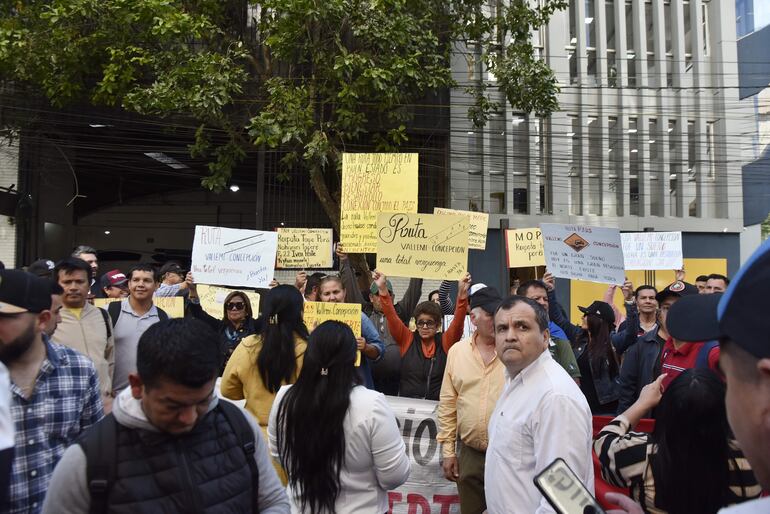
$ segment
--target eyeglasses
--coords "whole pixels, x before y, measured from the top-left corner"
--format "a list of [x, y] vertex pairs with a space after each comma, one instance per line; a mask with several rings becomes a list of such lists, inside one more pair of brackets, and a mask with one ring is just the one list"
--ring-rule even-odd
[[241, 302], [230, 302], [225, 305], [226, 310], [235, 310], [239, 311], [244, 310], [245, 306], [245, 303]]
[[433, 328], [436, 326], [436, 322], [432, 320], [419, 320], [417, 321], [416, 322], [416, 326], [419, 327], [429, 328]]

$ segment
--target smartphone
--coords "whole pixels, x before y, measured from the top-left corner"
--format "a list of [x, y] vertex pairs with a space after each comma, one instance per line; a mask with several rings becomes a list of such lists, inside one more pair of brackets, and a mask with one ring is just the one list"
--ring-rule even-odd
[[563, 459], [557, 458], [534, 478], [535, 485], [559, 514], [606, 514], [600, 505]]

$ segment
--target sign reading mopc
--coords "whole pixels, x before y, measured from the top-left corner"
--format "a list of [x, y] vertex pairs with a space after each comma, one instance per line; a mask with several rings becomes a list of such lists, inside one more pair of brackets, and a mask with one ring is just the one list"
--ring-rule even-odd
[[343, 157], [341, 211], [341, 241], [346, 252], [351, 253], [375, 252], [377, 248], [377, 213], [382, 212], [397, 212], [416, 213], [418, 194], [418, 153], [377, 153], [373, 154], [345, 153]]
[[625, 278], [623, 254], [620, 234], [618, 229], [577, 225], [541, 224], [546, 265], [549, 270], [555, 277], [575, 279], [618, 285], [623, 284]]
[[640, 232], [636, 233], [625, 233], [621, 234], [625, 266], [626, 270], [677, 270], [682, 269], [683, 265], [682, 236], [681, 232]]
[[377, 219], [377, 268], [386, 275], [451, 280], [460, 280], [467, 270], [469, 226], [469, 217], [461, 215], [415, 214], [407, 213], [381, 213]]
[[206, 226], [196, 226], [192, 254], [192, 270], [196, 283], [262, 288], [266, 288], [273, 279], [277, 248], [277, 233], [273, 232]]
[[540, 266], [545, 264], [542, 235], [540, 229], [534, 228], [529, 229], [514, 229], [505, 231], [506, 243], [506, 249], [509, 268], [516, 268]]

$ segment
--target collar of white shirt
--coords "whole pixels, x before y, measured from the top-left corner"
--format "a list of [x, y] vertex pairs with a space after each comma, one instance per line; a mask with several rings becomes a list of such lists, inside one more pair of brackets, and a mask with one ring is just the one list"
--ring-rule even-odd
[[515, 376], [511, 376], [506, 366], [505, 372], [506, 380], [512, 382], [519, 382], [524, 383], [529, 376], [536, 372], [543, 364], [547, 360], [552, 358], [549, 351], [545, 349], [536, 360], [526, 367]]

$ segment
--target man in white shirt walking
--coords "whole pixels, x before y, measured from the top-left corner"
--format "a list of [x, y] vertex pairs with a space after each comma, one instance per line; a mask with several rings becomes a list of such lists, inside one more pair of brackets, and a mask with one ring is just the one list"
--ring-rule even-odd
[[506, 385], [489, 422], [489, 444], [486, 457], [485, 486], [488, 514], [538, 514], [555, 512], [533, 483], [533, 478], [555, 459], [560, 457], [565, 460], [589, 491], [594, 491], [594, 479], [591, 454], [592, 432], [591, 414], [587, 401], [574, 381], [560, 365], [553, 360], [548, 349], [549, 334], [547, 313], [539, 304], [527, 298], [514, 296], [503, 301], [495, 313], [495, 336], [496, 352], [506, 368]]

